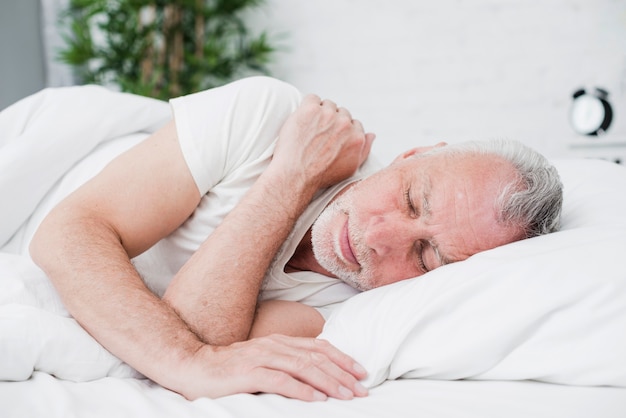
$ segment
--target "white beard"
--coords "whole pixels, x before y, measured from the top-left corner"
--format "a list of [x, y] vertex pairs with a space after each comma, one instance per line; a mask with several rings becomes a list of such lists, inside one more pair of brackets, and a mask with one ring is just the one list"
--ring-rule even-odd
[[338, 213], [347, 213], [342, 208], [342, 202], [349, 205], [351, 201], [350, 196], [350, 190], [345, 195], [335, 201], [323, 210], [312, 226], [312, 245], [314, 256], [318, 263], [325, 269], [346, 283], [360, 291], [368, 290], [372, 288], [369, 277], [368, 261], [367, 252], [360, 250], [360, 241], [353, 242], [354, 250], [359, 253], [357, 258], [361, 264], [361, 269], [354, 271], [348, 269], [339, 257], [340, 251], [338, 239], [333, 239], [330, 230], [332, 220]]

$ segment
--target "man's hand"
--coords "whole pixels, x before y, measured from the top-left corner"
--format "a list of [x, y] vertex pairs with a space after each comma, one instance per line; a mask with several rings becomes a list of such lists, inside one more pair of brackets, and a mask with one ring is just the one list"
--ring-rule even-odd
[[352, 359], [339, 351], [326, 341], [309, 338], [300, 338], [277, 335], [273, 335], [221, 347], [203, 346], [188, 363], [189, 369], [184, 373], [185, 381], [180, 383], [186, 388], [180, 392], [190, 400], [204, 396], [217, 397], [238, 393], [272, 393], [307, 401], [317, 401], [332, 397], [340, 399], [350, 399], [367, 395], [367, 390], [357, 381], [365, 377], [365, 370]]
[[349, 112], [344, 108], [338, 108], [336, 104], [329, 100], [321, 100], [317, 95], [307, 95], [299, 107], [287, 120], [281, 130], [270, 168], [282, 170], [290, 176], [299, 177], [308, 184], [319, 189], [333, 185], [353, 175], [369, 154], [375, 135], [364, 132], [362, 124], [358, 120], [354, 120]]

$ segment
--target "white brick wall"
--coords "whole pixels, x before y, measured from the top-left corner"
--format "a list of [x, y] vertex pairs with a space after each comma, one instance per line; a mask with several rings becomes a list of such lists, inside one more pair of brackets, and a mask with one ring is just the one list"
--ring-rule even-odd
[[564, 156], [572, 142], [579, 140], [568, 125], [568, 113], [573, 91], [582, 86], [600, 86], [609, 90], [616, 115], [606, 139], [626, 141], [626, 0], [314, 0], [267, 0], [263, 10], [251, 16], [257, 25], [275, 35], [284, 34], [285, 51], [280, 53], [272, 68], [275, 76], [293, 83], [303, 90], [331, 98], [347, 108], [378, 136], [374, 151], [385, 163], [410, 146], [445, 140], [449, 142], [486, 137], [507, 137], [521, 140], [550, 156]]

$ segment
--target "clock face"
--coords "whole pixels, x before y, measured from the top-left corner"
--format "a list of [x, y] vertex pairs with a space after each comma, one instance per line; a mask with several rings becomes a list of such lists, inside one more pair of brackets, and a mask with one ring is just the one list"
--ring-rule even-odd
[[605, 108], [600, 98], [587, 94], [583, 94], [575, 99], [572, 107], [571, 118], [571, 122], [574, 129], [577, 132], [584, 135], [592, 135], [598, 131], [602, 126], [605, 120], [606, 115]]

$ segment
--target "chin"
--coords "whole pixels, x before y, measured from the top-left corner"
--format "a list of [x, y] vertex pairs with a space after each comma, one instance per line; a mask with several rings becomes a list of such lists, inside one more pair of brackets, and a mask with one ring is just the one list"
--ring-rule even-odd
[[314, 256], [318, 264], [331, 275], [360, 291], [369, 290], [371, 287], [364, 284], [361, 275], [361, 271], [352, 270], [337, 256], [335, 248], [332, 244], [332, 240], [326, 238], [319, 229], [314, 228], [312, 234], [312, 245]]
[[[368, 279], [368, 269], [349, 264], [339, 255], [340, 249], [339, 241], [342, 227], [345, 223], [346, 214], [342, 209], [339, 201], [335, 201], [325, 208], [313, 224], [311, 231], [311, 240], [314, 257], [319, 265], [333, 276], [341, 280], [352, 287], [360, 291], [369, 290], [376, 286], [372, 286], [372, 280]], [[365, 262], [367, 257], [360, 256]]]
[[360, 291], [364, 291], [371, 290], [379, 286], [362, 271], [355, 272], [353, 271], [343, 271], [334, 273], [340, 280], [354, 288]]

